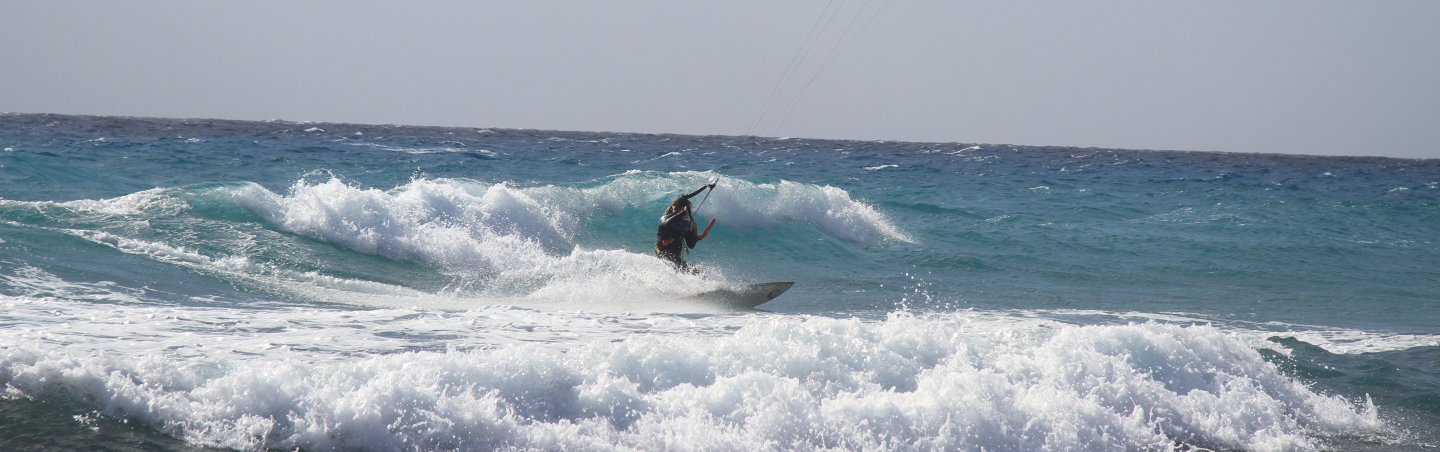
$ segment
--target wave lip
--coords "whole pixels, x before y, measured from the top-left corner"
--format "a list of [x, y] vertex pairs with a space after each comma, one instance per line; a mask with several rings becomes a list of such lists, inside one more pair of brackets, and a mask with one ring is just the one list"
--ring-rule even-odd
[[598, 187], [582, 189], [539, 188], [527, 190], [575, 212], [594, 212], [598, 208], [612, 214], [628, 206], [645, 207], [658, 212], [675, 197], [688, 192], [711, 180], [719, 179], [719, 184], [702, 206], [697, 206], [700, 215], [718, 217], [726, 226], [740, 229], [771, 228], [783, 223], [809, 224], [832, 236], [853, 241], [867, 241], [875, 238], [913, 242], [913, 238], [897, 227], [888, 216], [868, 203], [856, 199], [847, 191], [838, 187], [781, 180], [774, 183], [753, 182], [712, 172], [694, 172], [658, 173], [638, 170], [611, 177]]
[[563, 212], [556, 212], [504, 183], [488, 186], [453, 180], [417, 180], [391, 191], [353, 187], [335, 177], [324, 182], [312, 183], [302, 180], [293, 185], [289, 196], [260, 193], [244, 197], [250, 209], [285, 230], [337, 244], [355, 251], [452, 268], [498, 269], [528, 267], [544, 259], [545, 251], [567, 248], [573, 232], [565, 225], [570, 224]]

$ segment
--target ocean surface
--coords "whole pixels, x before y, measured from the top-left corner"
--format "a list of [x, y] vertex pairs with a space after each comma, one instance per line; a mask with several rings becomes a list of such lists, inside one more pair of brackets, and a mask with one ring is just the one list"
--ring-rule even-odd
[[[1369, 158], [368, 125], [3, 114], [0, 128], [0, 450], [481, 450], [504, 449], [587, 450], [1435, 450], [1440, 436], [1440, 161]], [[699, 208], [700, 221], [718, 220], [713, 232], [686, 256], [699, 274], [679, 274], [651, 253], [657, 220], [668, 201], [717, 177], [718, 186]], [[755, 309], [730, 308], [689, 299], [695, 293], [768, 281], [795, 281], [793, 290]]]

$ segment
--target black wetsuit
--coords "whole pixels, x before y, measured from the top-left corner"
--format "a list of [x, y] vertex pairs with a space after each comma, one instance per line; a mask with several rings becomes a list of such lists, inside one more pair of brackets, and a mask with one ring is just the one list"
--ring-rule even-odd
[[699, 239], [693, 224], [688, 215], [677, 215], [669, 221], [661, 223], [657, 231], [657, 242], [655, 248], [657, 256], [670, 261], [679, 268], [684, 269], [689, 268], [683, 259], [682, 253], [685, 248], [693, 248]]
[[[682, 256], [685, 248], [694, 248], [695, 244], [700, 240], [689, 214], [676, 213], [662, 218], [657, 231], [657, 239], [655, 250], [657, 256], [669, 261], [681, 269], [689, 269]], [[683, 196], [687, 201], [712, 186], [706, 185], [688, 194]]]

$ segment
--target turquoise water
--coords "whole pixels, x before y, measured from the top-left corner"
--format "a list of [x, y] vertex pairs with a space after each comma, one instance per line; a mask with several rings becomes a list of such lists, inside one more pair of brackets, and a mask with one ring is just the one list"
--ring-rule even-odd
[[[959, 449], [1231, 448], [1236, 449], [1414, 449], [1439, 445], [1440, 399], [1440, 161], [1064, 148], [264, 122], [3, 115], [0, 120], [0, 315], [1, 447], [108, 444], [118, 448], [490, 449], [494, 448]], [[701, 274], [679, 275], [650, 255], [656, 219], [670, 199], [717, 177], [720, 183], [698, 212], [718, 225], [687, 257]], [[795, 289], [755, 311], [734, 311], [684, 299], [693, 293], [763, 281], [796, 281]]]

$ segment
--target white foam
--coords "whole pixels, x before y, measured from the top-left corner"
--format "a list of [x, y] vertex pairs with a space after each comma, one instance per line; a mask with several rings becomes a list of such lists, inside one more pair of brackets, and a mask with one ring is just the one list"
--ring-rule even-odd
[[1244, 337], [1211, 327], [1152, 324], [1077, 326], [1006, 315], [969, 312], [915, 316], [901, 313], [875, 321], [798, 316], [738, 315], [701, 318], [548, 312], [503, 307], [441, 314], [403, 310], [229, 309], [87, 304], [56, 299], [3, 297], [9, 327], [0, 330], [0, 383], [8, 396], [87, 402], [108, 416], [124, 416], [197, 444], [244, 449], [698, 449], [757, 450], [778, 447], [805, 449], [1168, 449], [1176, 445], [1263, 450], [1314, 449], [1328, 436], [1384, 436], [1387, 429], [1370, 403], [1321, 395], [1267, 363]]
[[171, 189], [156, 188], [137, 192], [115, 198], [96, 200], [85, 199], [65, 202], [52, 202], [46, 201], [30, 203], [38, 209], [44, 209], [58, 207], [68, 209], [77, 213], [88, 214], [124, 216], [166, 212], [173, 213], [188, 209], [188, 204], [172, 196]]
[[533, 267], [547, 260], [546, 251], [558, 252], [570, 248], [574, 222], [563, 212], [551, 209], [505, 183], [486, 185], [455, 180], [417, 180], [390, 191], [352, 186], [333, 178], [321, 183], [296, 182], [288, 196], [254, 192], [240, 197], [252, 210], [288, 231], [313, 237], [361, 252], [453, 268], [465, 267], [494, 270]]
[[187, 249], [162, 243], [124, 238], [104, 231], [79, 230], [63, 230], [64, 232], [102, 244], [107, 245], [128, 253], [148, 256], [155, 259], [176, 264], [212, 265], [216, 262], [209, 257]]

